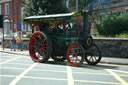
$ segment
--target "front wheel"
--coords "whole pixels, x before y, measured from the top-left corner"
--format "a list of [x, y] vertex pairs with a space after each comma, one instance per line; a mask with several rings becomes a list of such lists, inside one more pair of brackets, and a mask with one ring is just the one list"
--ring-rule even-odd
[[84, 59], [85, 51], [84, 53], [84, 48], [79, 44], [71, 44], [67, 50], [66, 56], [69, 63], [70, 64], [73, 66], [79, 66], [83, 63]]
[[87, 51], [86, 49], [86, 53], [85, 60], [86, 62], [91, 65], [95, 65], [99, 63], [100, 62], [102, 57], [101, 54], [100, 48], [95, 44], [93, 44]]

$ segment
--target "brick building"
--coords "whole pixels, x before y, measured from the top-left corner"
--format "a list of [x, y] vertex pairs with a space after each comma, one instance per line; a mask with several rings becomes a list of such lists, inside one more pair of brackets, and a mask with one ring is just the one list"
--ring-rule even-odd
[[[94, 0], [93, 11], [94, 9], [94, 16], [96, 16], [98, 24], [100, 21], [100, 19], [101, 21], [103, 17], [111, 13], [119, 14], [128, 13], [128, 0]], [[92, 24], [92, 27], [91, 31], [95, 33], [96, 31], [96, 29], [92, 29], [94, 28], [94, 24]]]
[[[0, 15], [3, 15], [4, 17], [4, 22], [3, 20], [4, 24], [4, 32], [7, 37], [11, 37], [13, 35], [17, 36], [18, 33], [22, 33], [20, 34], [23, 35], [27, 33], [25, 32], [31, 31], [31, 28], [21, 22], [21, 16], [23, 12], [23, 5], [22, 1], [24, 0], [1, 0], [0, 3]], [[0, 31], [3, 32], [2, 28]]]
[[100, 11], [98, 13], [101, 15], [105, 15], [111, 12], [114, 13], [126, 13], [127, 12], [128, 14], [128, 0], [94, 0], [95, 2], [94, 3], [94, 7], [92, 8], [96, 11]]

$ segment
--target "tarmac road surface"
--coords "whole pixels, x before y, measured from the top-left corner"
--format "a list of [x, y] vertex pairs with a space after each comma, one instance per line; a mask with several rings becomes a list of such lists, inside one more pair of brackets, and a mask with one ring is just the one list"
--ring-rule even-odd
[[128, 67], [127, 65], [123, 65], [105, 64], [99, 64], [95, 66], [92, 66], [88, 65], [85, 63], [80, 67], [75, 67], [69, 66], [65, 63], [67, 62], [59, 63], [61, 62], [56, 62], [51, 59], [46, 63], [37, 63], [33, 62], [29, 56], [22, 55], [18, 55], [5, 53], [0, 52], [0, 85], [128, 85]]

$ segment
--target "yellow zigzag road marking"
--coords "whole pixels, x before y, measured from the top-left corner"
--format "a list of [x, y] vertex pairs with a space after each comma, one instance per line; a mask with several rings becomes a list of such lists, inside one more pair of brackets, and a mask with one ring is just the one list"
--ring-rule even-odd
[[128, 71], [124, 71], [118, 70], [111, 70], [117, 72], [124, 73], [128, 74]]
[[118, 75], [111, 70], [109, 69], [105, 69], [105, 70], [114, 76], [117, 80], [121, 82], [121, 85], [128, 85], [128, 82], [127, 82], [124, 80]]

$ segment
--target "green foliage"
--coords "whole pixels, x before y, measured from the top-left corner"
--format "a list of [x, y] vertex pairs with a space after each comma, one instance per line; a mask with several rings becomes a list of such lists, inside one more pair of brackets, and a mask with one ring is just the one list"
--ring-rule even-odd
[[26, 38], [30, 38], [32, 35], [32, 33], [27, 33], [26, 36]]
[[116, 37], [119, 38], [128, 38], [128, 33], [124, 33], [120, 34], [117, 34]]
[[98, 31], [100, 35], [109, 36], [114, 36], [118, 34], [125, 33], [123, 32], [128, 32], [128, 15], [126, 14], [121, 15], [119, 16], [112, 14], [104, 18], [101, 22], [101, 23], [96, 25]]
[[65, 13], [69, 12], [65, 5], [64, 6], [63, 0], [25, 0], [24, 3], [24, 17], [36, 15], [43, 15], [52, 14]]

